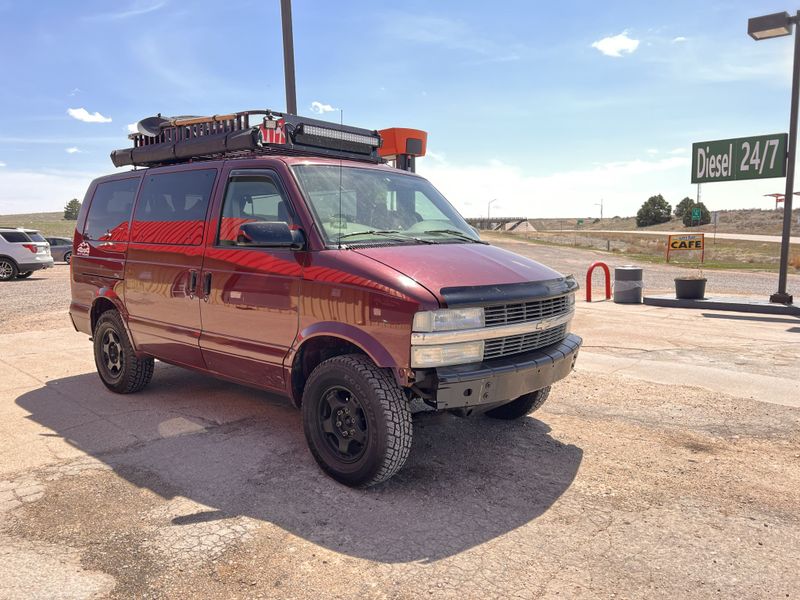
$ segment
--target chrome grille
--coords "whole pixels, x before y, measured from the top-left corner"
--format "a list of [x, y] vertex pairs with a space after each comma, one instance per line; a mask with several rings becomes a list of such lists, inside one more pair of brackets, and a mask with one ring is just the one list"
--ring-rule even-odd
[[567, 324], [563, 324], [546, 330], [533, 332], [524, 334], [500, 338], [490, 339], [485, 341], [484, 360], [492, 359], [510, 355], [534, 350], [554, 344], [565, 338], [567, 334]]
[[569, 311], [570, 307], [568, 295], [558, 297], [515, 303], [496, 305], [485, 307], [485, 323], [486, 327], [500, 326], [538, 320], [558, 316]]

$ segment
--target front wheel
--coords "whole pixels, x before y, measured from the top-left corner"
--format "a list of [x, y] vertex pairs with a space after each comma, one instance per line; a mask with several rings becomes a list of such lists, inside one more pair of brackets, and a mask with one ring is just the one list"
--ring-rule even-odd
[[146, 386], [152, 378], [154, 367], [154, 361], [153, 357], [138, 358], [129, 339], [120, 315], [117, 311], [110, 310], [103, 313], [98, 320], [93, 333], [95, 363], [99, 375], [105, 386], [112, 391], [123, 394], [138, 392]]
[[410, 452], [412, 437], [411, 415], [407, 400], [397, 384], [388, 372], [375, 366], [370, 359], [362, 355], [352, 354], [334, 357], [323, 362], [315, 368], [308, 380], [303, 394], [302, 405], [304, 429], [309, 449], [322, 470], [339, 482], [354, 487], [367, 487], [389, 479], [403, 466]]
[[526, 394], [508, 403], [487, 411], [486, 415], [492, 418], [507, 420], [512, 420], [520, 418], [530, 414], [539, 409], [547, 399], [550, 391], [550, 386], [540, 390]]

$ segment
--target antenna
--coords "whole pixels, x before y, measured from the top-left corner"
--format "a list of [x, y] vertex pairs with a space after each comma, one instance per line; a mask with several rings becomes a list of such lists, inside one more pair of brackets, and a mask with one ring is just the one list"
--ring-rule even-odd
[[[343, 172], [343, 166], [342, 159], [340, 156], [339, 163], [339, 197], [338, 220], [338, 227], [339, 237], [337, 245], [339, 250], [341, 248], [341, 240], [343, 224], [342, 205], [342, 194]], [[340, 126], [343, 126], [343, 109], [340, 108]], [[342, 148], [344, 135], [340, 136], [340, 152]]]

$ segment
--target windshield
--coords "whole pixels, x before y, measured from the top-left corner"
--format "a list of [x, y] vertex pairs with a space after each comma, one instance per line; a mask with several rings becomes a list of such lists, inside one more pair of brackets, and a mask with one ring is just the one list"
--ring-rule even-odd
[[480, 242], [479, 237], [442, 195], [425, 179], [397, 172], [333, 165], [295, 165], [293, 169], [319, 227], [330, 246], [345, 240], [346, 245], [377, 243], [463, 243]]

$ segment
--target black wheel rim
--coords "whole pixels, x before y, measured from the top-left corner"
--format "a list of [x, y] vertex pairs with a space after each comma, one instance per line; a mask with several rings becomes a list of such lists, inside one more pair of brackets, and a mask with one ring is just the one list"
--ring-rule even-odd
[[323, 395], [319, 405], [317, 424], [321, 435], [330, 451], [341, 461], [350, 463], [359, 460], [366, 450], [369, 438], [369, 429], [365, 412], [360, 400], [349, 389], [339, 386], [335, 386], [328, 389]]
[[112, 330], [108, 330], [103, 334], [101, 346], [103, 365], [109, 375], [115, 378], [119, 377], [123, 367], [123, 349], [118, 334]]

